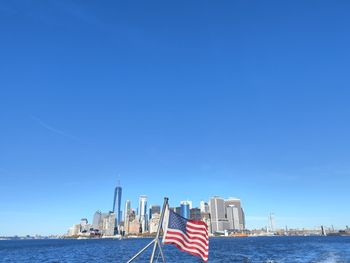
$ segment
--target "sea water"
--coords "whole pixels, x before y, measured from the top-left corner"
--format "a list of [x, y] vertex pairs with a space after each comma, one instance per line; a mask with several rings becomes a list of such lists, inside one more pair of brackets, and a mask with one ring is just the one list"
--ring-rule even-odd
[[[209, 262], [236, 262], [251, 263], [256, 262], [277, 263], [310, 262], [317, 263], [350, 262], [350, 237], [339, 237], [257, 237], [235, 238], [211, 238], [209, 246]], [[125, 262], [148, 243], [152, 240], [143, 238], [141, 239], [125, 239], [121, 240], [103, 239], [76, 240], [70, 239], [44, 240], [0, 240], [0, 262], [48, 262], [52, 263], [57, 262], [70, 262], [77, 263], [94, 262], [98, 263], [107, 262]], [[199, 258], [180, 251], [171, 245], [164, 245], [164, 252], [167, 262], [201, 262]], [[142, 257], [138, 258], [135, 262], [148, 262], [151, 251], [150, 248]], [[160, 256], [158, 262], [162, 262]]]

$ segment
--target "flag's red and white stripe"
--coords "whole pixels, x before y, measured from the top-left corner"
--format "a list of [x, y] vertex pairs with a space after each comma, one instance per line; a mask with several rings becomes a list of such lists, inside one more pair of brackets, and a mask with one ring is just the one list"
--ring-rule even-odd
[[207, 226], [204, 222], [200, 221], [188, 220], [186, 226], [186, 233], [184, 233], [178, 229], [167, 228], [163, 239], [163, 243], [168, 244], [174, 244], [178, 248], [183, 251], [187, 252], [193, 255], [201, 257], [204, 262], [208, 261], [208, 248], [209, 244]]

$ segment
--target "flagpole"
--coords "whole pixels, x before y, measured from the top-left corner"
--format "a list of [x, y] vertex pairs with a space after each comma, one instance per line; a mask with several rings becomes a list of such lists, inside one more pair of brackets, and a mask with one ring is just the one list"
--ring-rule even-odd
[[129, 263], [133, 261], [142, 253], [155, 242], [155, 239], [154, 239], [142, 249], [129, 260], [126, 262]]
[[166, 197], [165, 196], [161, 214], [159, 222], [156, 236], [154, 240], [154, 245], [152, 253], [150, 260], [150, 263], [153, 263], [156, 250], [157, 246], [158, 246], [159, 249], [164, 263], [165, 263], [165, 260], [159, 239], [160, 231], [162, 227], [165, 211], [166, 208], [168, 204], [168, 198]]
[[163, 253], [159, 239], [160, 231], [163, 223], [165, 210], [168, 204], [168, 199], [166, 196], [164, 199], [163, 207], [161, 213], [157, 231], [156, 236], [155, 238], [142, 249], [129, 260], [128, 259], [127, 263], [131, 263], [133, 261], [149, 247], [154, 243], [154, 245], [151, 256], [150, 261], [150, 263], [153, 263], [156, 250], [157, 246], [158, 246], [160, 253], [162, 257], [163, 263], [165, 263], [165, 259]]

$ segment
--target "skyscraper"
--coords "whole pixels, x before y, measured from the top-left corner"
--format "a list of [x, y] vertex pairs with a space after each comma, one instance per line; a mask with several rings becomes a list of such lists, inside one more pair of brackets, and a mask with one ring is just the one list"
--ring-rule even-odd
[[185, 201], [181, 201], [180, 204], [180, 205], [183, 204], [188, 204], [189, 205], [189, 209], [192, 209], [193, 208], [192, 203], [192, 201], [188, 200], [183, 200]]
[[116, 227], [120, 224], [121, 218], [121, 205], [122, 187], [120, 186], [120, 182], [118, 181], [116, 186], [115, 188], [114, 195], [113, 206], [113, 210], [112, 210], [115, 215], [116, 223]]
[[229, 228], [228, 220], [226, 218], [225, 203], [224, 199], [221, 198], [217, 196], [215, 196], [210, 199], [209, 206], [209, 208], [211, 216], [211, 220], [212, 230], [213, 233], [218, 232], [222, 232], [227, 229]]
[[188, 219], [190, 218], [190, 203], [189, 203], [186, 201], [182, 201], [180, 206], [181, 208], [181, 216]]
[[129, 217], [131, 210], [130, 212], [131, 208], [131, 202], [130, 200], [126, 200], [125, 204], [124, 215], [124, 226], [128, 223], [129, 219]]
[[193, 208], [191, 209], [190, 210], [190, 219], [193, 220], [201, 220], [201, 212], [199, 208]]
[[159, 205], [152, 205], [149, 210], [149, 219], [151, 219], [154, 214], [160, 214], [160, 209], [161, 209]]
[[240, 199], [232, 197], [225, 199], [225, 206], [226, 208], [230, 206], [230, 205], [234, 205], [238, 210], [239, 224], [239, 228], [237, 229], [241, 230], [245, 229], [245, 222], [244, 213], [242, 208]]
[[239, 218], [239, 211], [237, 207], [233, 205], [228, 205], [230, 206], [226, 207], [227, 218], [229, 223], [229, 229], [235, 230], [239, 230], [240, 229]]
[[102, 228], [102, 214], [100, 210], [99, 210], [95, 212], [93, 219], [93, 228], [99, 230]]
[[200, 202], [200, 207], [201, 213], [208, 213], [209, 211], [208, 203], [207, 203], [203, 201]]
[[273, 213], [270, 213], [268, 218], [269, 224], [269, 230], [273, 232], [275, 231], [275, 217]]
[[109, 214], [103, 214], [102, 217], [102, 234], [106, 236], [113, 236], [115, 233], [116, 226], [115, 225], [116, 220], [115, 218], [115, 214], [112, 212], [107, 213]]
[[138, 217], [139, 221], [141, 225], [142, 231], [143, 232], [147, 231], [147, 224], [148, 226], [147, 219], [147, 196], [143, 195], [142, 194], [139, 198], [139, 202]]

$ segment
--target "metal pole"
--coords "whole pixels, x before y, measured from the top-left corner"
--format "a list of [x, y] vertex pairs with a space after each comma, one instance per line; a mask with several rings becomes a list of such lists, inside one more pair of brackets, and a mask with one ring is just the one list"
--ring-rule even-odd
[[163, 263], [167, 263], [165, 261], [165, 258], [162, 250], [161, 245], [159, 242], [159, 239], [158, 241], [158, 245], [162, 259]]
[[157, 233], [154, 241], [155, 241], [152, 253], [150, 260], [150, 263], [153, 263], [156, 250], [157, 246], [158, 246], [161, 252], [162, 258], [164, 263], [165, 261], [160, 244], [159, 243], [159, 238], [160, 232], [162, 225], [164, 217], [165, 210], [168, 203], [168, 198], [166, 197], [165, 196], [162, 211], [160, 216], [160, 220], [158, 226]]
[[142, 249], [136, 254], [128, 261], [126, 262], [129, 263], [133, 261], [142, 253], [150, 246], [155, 242], [157, 241], [154, 239]]

